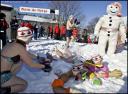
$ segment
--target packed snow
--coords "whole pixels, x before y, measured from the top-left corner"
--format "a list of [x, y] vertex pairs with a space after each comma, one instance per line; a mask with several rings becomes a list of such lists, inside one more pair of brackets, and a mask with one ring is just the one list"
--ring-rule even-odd
[[[121, 70], [123, 72], [123, 76], [122, 77], [118, 79], [114, 78], [102, 79], [103, 84], [100, 86], [93, 85], [90, 80], [80, 81], [75, 81], [73, 78], [68, 81], [65, 85], [65, 87], [73, 87], [79, 90], [83, 93], [127, 93], [127, 52], [126, 48], [128, 47], [123, 47], [125, 48], [118, 49], [117, 52], [114, 57], [108, 57], [106, 54], [103, 58], [103, 62], [107, 63], [109, 67], [110, 70], [117, 69]], [[38, 69], [33, 69], [24, 64], [23, 63], [22, 70], [16, 75], [21, 77], [24, 79], [28, 82], [28, 86], [26, 90], [22, 93], [53, 93], [53, 91], [51, 85], [52, 81], [58, 77], [55, 74], [56, 71], [66, 72], [72, 68], [72, 64], [67, 63], [60, 59], [59, 59], [52, 61], [51, 65], [53, 69], [50, 73], [44, 72]], [[64, 41], [55, 40], [49, 39], [41, 38], [37, 40], [32, 40], [28, 46], [27, 44], [27, 50], [31, 53], [35, 54], [36, 55], [38, 54], [45, 57], [45, 54], [48, 52], [52, 54], [53, 55], [55, 55], [54, 50], [55, 46], [59, 47], [57, 48], [63, 51], [64, 47], [66, 42]], [[72, 53], [77, 55], [77, 57], [86, 59], [91, 57], [92, 55], [97, 54], [98, 51], [97, 44], [76, 43], [74, 43], [76, 42], [72, 42], [69, 48], [70, 49]]]

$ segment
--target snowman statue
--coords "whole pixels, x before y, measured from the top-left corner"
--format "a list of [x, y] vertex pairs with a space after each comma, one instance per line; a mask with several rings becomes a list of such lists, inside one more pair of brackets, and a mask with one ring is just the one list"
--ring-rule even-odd
[[[119, 44], [123, 44], [125, 42], [126, 36], [126, 31], [124, 22], [121, 17], [121, 4], [119, 2], [115, 2], [107, 6], [107, 15], [105, 15], [101, 17], [100, 18], [95, 27], [94, 31], [94, 35], [99, 38], [98, 41], [98, 53], [102, 56], [104, 56], [106, 54], [109, 56], [114, 56], [116, 49], [118, 41], [118, 37], [120, 34], [121, 38], [121, 43]], [[108, 46], [107, 50], [106, 52], [106, 48]]]

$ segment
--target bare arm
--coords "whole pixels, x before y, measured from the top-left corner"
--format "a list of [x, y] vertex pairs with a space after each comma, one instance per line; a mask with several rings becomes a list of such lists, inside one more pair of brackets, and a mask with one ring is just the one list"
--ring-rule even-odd
[[28, 53], [25, 48], [19, 45], [18, 49], [19, 47], [19, 53], [21, 57], [21, 59], [24, 63], [33, 68], [40, 68], [41, 69], [45, 67], [44, 65], [38, 63], [34, 63], [32, 62], [32, 58], [30, 54], [29, 55], [29, 51]]
[[101, 27], [103, 22], [103, 17], [101, 17], [95, 26], [94, 33], [97, 37], [98, 37], [100, 30]]
[[29, 53], [29, 54], [32, 59], [36, 59], [37, 57], [37, 56], [31, 53]]

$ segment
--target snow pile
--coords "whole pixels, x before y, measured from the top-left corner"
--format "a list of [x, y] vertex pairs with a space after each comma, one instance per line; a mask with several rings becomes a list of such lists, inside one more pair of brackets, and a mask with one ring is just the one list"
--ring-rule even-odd
[[[102, 79], [103, 83], [103, 85], [99, 86], [92, 85], [92, 83], [88, 80], [82, 82], [80, 81], [75, 81], [74, 79], [70, 79], [65, 85], [65, 87], [74, 87], [78, 89], [84, 93], [127, 93], [127, 50], [122, 50], [121, 52], [110, 58], [107, 55], [103, 57], [103, 61], [108, 64], [110, 70], [116, 69], [120, 69], [123, 73], [123, 74], [122, 78], [118, 79], [114, 78]], [[67, 71], [71, 69], [72, 65], [63, 61], [60, 59], [56, 60], [58, 61], [53, 61], [52, 65], [53, 69], [51, 73], [46, 73], [37, 69], [33, 69], [27, 66], [28, 65], [23, 65], [22, 70], [18, 75], [19, 76], [26, 80], [28, 83], [28, 88], [23, 92], [26, 93], [53, 93], [51, 85], [52, 81], [58, 77], [53, 73], [56, 71], [66, 72]], [[59, 49], [63, 49], [64, 44], [65, 46], [65, 41], [49, 40], [47, 40], [44, 38], [41, 39], [36, 41], [32, 41], [28, 46], [28, 51], [36, 55], [37, 54], [41, 54], [39, 55], [45, 56], [45, 53], [49, 52], [50, 53], [54, 54], [53, 51], [56, 45]], [[75, 54], [79, 57], [85, 58], [86, 59], [95, 54], [97, 54], [97, 45], [95, 44], [77, 43], [72, 43], [72, 45], [70, 47], [71, 52]]]

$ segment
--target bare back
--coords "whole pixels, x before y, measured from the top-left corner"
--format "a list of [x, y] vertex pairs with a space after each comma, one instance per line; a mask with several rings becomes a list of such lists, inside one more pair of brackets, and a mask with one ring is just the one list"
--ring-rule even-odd
[[[21, 47], [23, 46], [17, 43], [13, 42], [14, 43], [7, 44], [2, 50], [1, 55], [4, 56], [9, 57], [13, 57], [17, 55], [20, 55], [20, 51], [18, 51], [22, 48], [25, 50], [25, 48], [23, 47]], [[6, 58], [2, 58], [1, 56], [1, 73], [2, 71], [11, 70], [12, 65]]]

